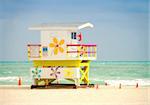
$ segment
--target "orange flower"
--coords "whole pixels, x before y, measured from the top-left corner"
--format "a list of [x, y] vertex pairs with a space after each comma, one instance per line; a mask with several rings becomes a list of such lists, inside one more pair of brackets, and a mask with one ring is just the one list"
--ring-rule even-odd
[[51, 43], [48, 45], [52, 48], [54, 48], [54, 55], [57, 55], [59, 51], [60, 52], [63, 53], [64, 51], [65, 50], [61, 47], [64, 43], [64, 40], [63, 39], [59, 41], [61, 42], [59, 42], [57, 38], [54, 37], [53, 39], [53, 43]]

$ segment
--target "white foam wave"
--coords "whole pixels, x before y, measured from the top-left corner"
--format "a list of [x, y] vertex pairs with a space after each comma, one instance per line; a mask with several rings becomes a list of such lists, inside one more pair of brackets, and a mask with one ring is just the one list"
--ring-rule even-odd
[[107, 80], [103, 81], [110, 85], [115, 86], [120, 84], [121, 83], [123, 85], [131, 85], [132, 86], [137, 84], [138, 82], [138, 85], [143, 86], [150, 86], [150, 80], [147, 80], [138, 79], [134, 80]]
[[0, 77], [0, 81], [11, 81], [18, 80], [19, 77], [15, 76], [9, 76], [7, 77]]
[[132, 86], [137, 84], [137, 83], [141, 86], [150, 86], [150, 79], [141, 79], [127, 80], [118, 80], [120, 79], [116, 80], [103, 80], [96, 78], [92, 78], [91, 80], [90, 78], [91, 82], [100, 82], [107, 83], [109, 85], [113, 86], [117, 86], [121, 83], [123, 85]]

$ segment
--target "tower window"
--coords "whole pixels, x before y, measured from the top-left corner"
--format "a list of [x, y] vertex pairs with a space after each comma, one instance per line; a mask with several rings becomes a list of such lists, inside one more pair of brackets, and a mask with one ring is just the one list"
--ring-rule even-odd
[[47, 47], [43, 47], [43, 52], [47, 52], [48, 51]]
[[71, 39], [76, 39], [76, 32], [72, 32], [71, 35]]

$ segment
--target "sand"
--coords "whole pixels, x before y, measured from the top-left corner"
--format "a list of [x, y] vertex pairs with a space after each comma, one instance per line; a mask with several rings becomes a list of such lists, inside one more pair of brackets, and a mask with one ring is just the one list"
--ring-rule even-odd
[[150, 105], [150, 87], [141, 87], [137, 88], [133, 87], [122, 87], [122, 89], [118, 89], [118, 87], [104, 86], [100, 86], [99, 89], [92, 88], [76, 89], [31, 89], [25, 86], [23, 86], [19, 88], [15, 87], [1, 86], [0, 89], [0, 105]]

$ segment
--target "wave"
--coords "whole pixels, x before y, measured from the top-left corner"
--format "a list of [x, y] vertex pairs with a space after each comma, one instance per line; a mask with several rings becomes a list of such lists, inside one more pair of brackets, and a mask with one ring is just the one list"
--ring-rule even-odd
[[122, 85], [131, 86], [135, 86], [138, 82], [138, 85], [143, 86], [150, 86], [150, 80], [148, 79], [142, 79], [128, 80], [102, 80], [94, 78], [90, 80], [93, 82], [98, 82], [98, 83], [102, 82], [103, 84], [106, 83], [109, 85], [113, 86], [117, 86], [121, 83]]
[[150, 86], [150, 80], [146, 80], [139, 79], [135, 80], [106, 80], [104, 81], [111, 85], [117, 85], [121, 83], [123, 85], [131, 85], [132, 86], [137, 84], [137, 83], [141, 86]]
[[15, 76], [9, 76], [7, 77], [0, 77], [0, 81], [11, 81], [18, 80], [19, 77]]
[[[112, 80], [102, 80], [98, 78], [92, 78], [90, 79], [91, 83], [96, 83], [104, 85], [102, 84], [106, 83], [111, 86], [118, 86], [121, 82], [122, 85], [129, 86], [135, 86], [137, 83], [141, 86], [150, 86], [150, 79], [141, 79], [127, 80], [118, 80], [120, 79]], [[9, 76], [5, 77], [0, 77], [0, 83], [6, 83], [6, 84], [11, 82], [14, 83], [15, 82], [16, 83], [18, 81], [19, 77], [17, 76]], [[29, 84], [31, 81], [32, 80], [27, 77], [24, 77], [22, 78], [24, 82]]]

